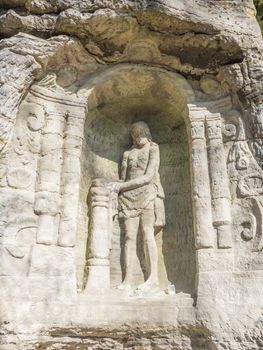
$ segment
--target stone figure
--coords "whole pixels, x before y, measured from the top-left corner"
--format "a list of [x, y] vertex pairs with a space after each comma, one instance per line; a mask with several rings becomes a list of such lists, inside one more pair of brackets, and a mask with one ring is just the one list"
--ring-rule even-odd
[[158, 255], [155, 235], [165, 224], [165, 214], [163, 201], [164, 197], [164, 192], [160, 181], [159, 170], [160, 158], [158, 145], [152, 141], [152, 137], [148, 125], [144, 122], [137, 122], [132, 125], [130, 130], [133, 143], [132, 147], [128, 151], [124, 152], [121, 168], [121, 181], [110, 183], [108, 186], [111, 190], [119, 194], [118, 201], [118, 207], [119, 217], [124, 221], [125, 237], [124, 255], [125, 265], [125, 276], [123, 282], [118, 288], [127, 291], [131, 289], [134, 264], [136, 256], [136, 240], [139, 229], [142, 230], [144, 241], [144, 249], [147, 268], [147, 280], [137, 288], [137, 291], [149, 291], [158, 287], [159, 283], [158, 274]]

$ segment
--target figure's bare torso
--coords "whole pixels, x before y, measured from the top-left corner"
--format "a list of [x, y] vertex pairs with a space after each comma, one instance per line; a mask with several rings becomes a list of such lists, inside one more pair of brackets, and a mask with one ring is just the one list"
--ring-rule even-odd
[[139, 177], [145, 174], [149, 160], [149, 157], [150, 143], [145, 144], [142, 148], [137, 148], [135, 147], [128, 151], [127, 152], [127, 162], [126, 179], [124, 180], [128, 181]]

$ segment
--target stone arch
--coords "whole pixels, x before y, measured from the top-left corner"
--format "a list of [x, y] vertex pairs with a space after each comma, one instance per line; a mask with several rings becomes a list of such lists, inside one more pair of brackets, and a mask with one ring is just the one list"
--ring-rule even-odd
[[[191, 294], [195, 293], [195, 276], [196, 272], [194, 235], [191, 196], [190, 163], [187, 129], [189, 122], [189, 104], [195, 101], [194, 91], [187, 81], [180, 75], [158, 68], [141, 65], [123, 64], [105, 70], [86, 81], [79, 91], [80, 96], [85, 91], [90, 91], [87, 101], [87, 112], [84, 130], [84, 139], [81, 160], [81, 166], [82, 170], [80, 200], [82, 214], [87, 212], [86, 200], [87, 192], [93, 178], [102, 177], [111, 180], [118, 179], [118, 165], [125, 150], [130, 145], [129, 132], [129, 127], [132, 122], [140, 120], [146, 121], [150, 127], [155, 141], [160, 145], [161, 161], [160, 173], [166, 196], [165, 204], [167, 215], [167, 225], [162, 237], [157, 237], [160, 252], [160, 274], [165, 276], [169, 281], [176, 285], [177, 289]], [[120, 245], [122, 233], [115, 223], [111, 260], [113, 285], [119, 283], [121, 278], [121, 269], [117, 266], [120, 259]], [[80, 254], [79, 265], [83, 264], [83, 258], [86, 239], [87, 223], [84, 215], [81, 216], [77, 236], [77, 249], [81, 250]], [[135, 278], [142, 278], [137, 271]]]

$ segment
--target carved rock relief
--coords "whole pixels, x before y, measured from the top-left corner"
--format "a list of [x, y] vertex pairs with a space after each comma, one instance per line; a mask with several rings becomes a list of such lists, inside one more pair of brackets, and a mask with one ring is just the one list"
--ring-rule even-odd
[[[163, 340], [158, 336], [147, 339], [148, 335], [129, 329], [129, 336], [123, 340], [127, 327], [119, 338], [105, 339], [106, 347], [130, 346], [169, 347], [170, 343], [181, 348], [241, 348], [262, 346], [259, 334], [262, 315], [262, 279], [260, 271], [237, 275], [241, 269], [262, 270], [262, 193], [261, 189], [262, 149], [261, 118], [257, 112], [250, 126], [251, 103], [262, 104], [262, 56], [260, 50], [262, 38], [254, 16], [252, 1], [213, 1], [185, 1], [140, 1], [139, 7], [135, 1], [67, 1], [69, 8], [65, 8], [65, 1], [39, 1], [5, 0], [0, 25], [6, 38], [1, 42], [0, 131], [0, 188], [1, 193], [0, 222], [5, 259], [4, 274], [26, 276], [34, 282], [43, 277], [37, 296], [30, 287], [30, 300], [39, 300], [39, 295], [45, 300], [43, 316], [37, 307], [27, 312], [27, 304], [21, 303], [18, 308], [20, 316], [24, 314], [25, 324], [18, 316], [15, 323], [30, 329], [32, 318], [40, 316], [38, 320], [52, 326], [52, 314], [46, 307], [54, 292], [63, 303], [61, 309], [54, 307], [59, 326], [69, 316], [70, 329], [54, 330], [48, 346], [53, 347], [54, 335], [58, 346], [86, 346], [87, 335], [93, 348], [98, 341], [91, 337], [86, 330], [90, 315], [100, 315], [103, 325], [106, 316], [122, 320], [130, 313], [118, 311], [121, 306], [119, 301], [106, 313], [103, 304], [85, 299], [78, 308], [65, 306], [65, 301], [74, 300], [76, 292], [74, 264], [86, 258], [74, 246], [74, 232], [83, 217], [83, 232], [87, 233], [87, 213], [79, 204], [78, 191], [82, 189], [86, 197], [88, 187], [79, 188], [80, 165], [79, 159], [84, 113], [80, 115], [72, 105], [81, 99], [76, 86], [71, 89], [72, 83], [95, 71], [100, 65], [106, 72], [108, 64], [115, 63], [117, 68], [121, 62], [138, 62], [146, 66], [165, 67], [172, 75], [175, 70], [190, 78], [197, 89], [194, 94], [196, 99], [203, 104], [204, 121], [200, 122], [202, 137], [198, 139], [199, 130], [194, 130], [198, 146], [191, 158], [201, 170], [190, 169], [204, 175], [192, 192], [195, 199], [194, 216], [198, 213], [194, 231], [198, 236], [197, 250], [184, 248], [194, 246], [191, 207], [187, 181], [189, 164], [181, 160], [186, 154], [173, 156], [177, 146], [166, 145], [162, 147], [163, 154], [168, 153], [162, 172], [167, 175], [164, 182], [169, 209], [166, 221], [180, 233], [166, 241], [165, 257], [176, 262], [174, 275], [184, 276], [184, 280], [197, 283], [197, 308], [193, 309], [191, 302], [187, 304], [187, 312], [177, 312], [177, 307], [158, 306], [157, 318], [149, 317], [142, 302], [136, 310], [137, 316], [157, 323], [161, 320], [179, 320], [175, 330], [154, 328], [152, 334], [164, 334]], [[50, 74], [42, 83], [33, 85], [24, 103], [44, 108], [45, 122], [40, 130], [33, 114], [31, 126], [17, 122], [22, 133], [14, 128], [18, 106], [34, 80], [46, 75], [47, 70], [56, 72], [60, 89]], [[218, 122], [210, 119], [210, 114], [221, 114], [221, 123], [231, 132], [229, 115], [235, 107], [241, 112], [240, 121], [231, 123], [237, 130], [244, 125], [244, 136], [224, 137], [225, 158], [222, 154], [222, 142]], [[11, 303], [13, 290], [24, 291], [24, 285], [17, 289], [18, 282], [1, 301]], [[129, 75], [124, 89], [118, 89], [118, 94], [125, 99], [129, 94]], [[99, 136], [95, 145], [102, 155], [104, 138]], [[10, 37], [18, 31], [51, 38], [47, 40], [23, 34]], [[176, 113], [179, 97], [169, 107], [170, 115]], [[246, 116], [240, 109], [239, 96], [249, 110]], [[38, 346], [46, 346], [47, 337], [40, 339], [37, 333]], [[226, 240], [230, 226], [234, 237], [233, 243]], [[99, 164], [106, 175], [109, 170], [102, 159]], [[105, 87], [105, 96], [116, 87], [110, 84]], [[183, 323], [185, 331], [183, 337], [176, 332]], [[184, 217], [186, 211], [190, 213], [188, 219], [179, 221], [175, 216]], [[174, 132], [169, 128], [162, 128], [162, 135]], [[113, 146], [118, 137], [113, 133], [110, 141]], [[78, 50], [75, 44], [79, 38], [83, 51]], [[143, 86], [138, 83], [137, 96], [141, 95]], [[83, 59], [86, 50], [91, 53], [89, 60]], [[236, 265], [234, 271], [231, 264], [233, 253]], [[102, 98], [98, 115], [104, 110]], [[11, 331], [11, 325], [5, 321], [4, 327]], [[84, 245], [80, 240], [77, 234], [76, 245]], [[191, 275], [195, 276], [193, 270], [199, 273], [195, 282]], [[155, 106], [159, 93], [151, 101]], [[179, 180], [175, 187], [171, 185], [172, 180]], [[22, 5], [8, 12], [10, 6]], [[197, 265], [191, 262], [197, 254]], [[75, 338], [69, 337], [65, 340], [66, 331]], [[5, 348], [12, 348], [14, 336], [12, 341]], [[91, 132], [84, 137], [96, 137]], [[215, 157], [212, 150], [218, 148], [218, 152]], [[61, 32], [66, 35], [52, 38]], [[84, 318], [83, 328], [78, 326]], [[76, 340], [79, 331], [82, 338]], [[202, 341], [206, 336], [210, 342]], [[19, 341], [25, 337], [16, 336]], [[160, 84], [157, 91], [162, 91]]]
[[[57, 86], [53, 74], [38, 84], [37, 88], [32, 87], [30, 92], [20, 106], [14, 131], [12, 141], [8, 146], [8, 157], [1, 158], [5, 167], [1, 179], [2, 204], [4, 208], [10, 207], [14, 209], [1, 211], [1, 222], [3, 226], [2, 237], [5, 254], [2, 260], [5, 271], [13, 263], [6, 263], [6, 253], [10, 257], [26, 261], [23, 273], [29, 273], [29, 263], [34, 264], [33, 260], [29, 258], [37, 243], [46, 244], [60, 244], [64, 246], [74, 246], [74, 239], [64, 239], [63, 234], [59, 235], [59, 231], [68, 232], [70, 236], [75, 230], [72, 223], [76, 218], [75, 212], [77, 211], [78, 199], [74, 200], [74, 196], [78, 196], [78, 183], [73, 179], [79, 176], [79, 165], [72, 169], [70, 162], [78, 159], [82, 141], [81, 134], [78, 130], [82, 125], [81, 112], [75, 115], [72, 111], [72, 105], [78, 107], [81, 101], [77, 98], [65, 102], [69, 107], [63, 107], [64, 96], [61, 94], [61, 100], [56, 104], [56, 96], [54, 92]], [[31, 239], [26, 235], [20, 232], [31, 232]], [[65, 221], [66, 231], [59, 228]], [[63, 208], [60, 201], [64, 196]], [[72, 119], [78, 118], [75, 124]], [[61, 87], [59, 93], [64, 92]], [[70, 129], [66, 127], [68, 122]]]
[[[238, 208], [236, 215], [236, 224], [238, 228], [236, 233], [239, 237], [238, 242], [247, 244], [248, 254], [254, 252], [260, 252], [262, 249], [262, 237], [263, 233], [262, 226], [262, 217], [263, 213], [262, 200], [263, 171], [259, 159], [254, 151], [249, 138], [250, 131], [239, 113], [232, 113], [225, 116], [224, 134], [226, 142], [228, 171], [230, 177], [232, 198], [234, 208]], [[247, 257], [242, 256], [247, 262]], [[260, 130], [259, 125], [257, 130]]]
[[[76, 92], [69, 92], [56, 84], [56, 74], [50, 74], [37, 84], [33, 85], [25, 101], [21, 104], [11, 147], [13, 156], [9, 157], [6, 176], [3, 185], [10, 188], [35, 192], [35, 198], [30, 207], [30, 215], [35, 223], [28, 227], [34, 229], [35, 244], [50, 245], [58, 245], [64, 247], [74, 247], [78, 222], [80, 163], [84, 133], [85, 112], [88, 89], [82, 90], [81, 95]], [[262, 203], [257, 199], [261, 194], [260, 189], [255, 193], [249, 193], [249, 187], [260, 187], [260, 181], [254, 174], [247, 174], [249, 167], [258, 170], [257, 163], [246, 141], [245, 130], [242, 120], [235, 111], [224, 112], [232, 107], [223, 87], [218, 94], [218, 80], [206, 77], [200, 82], [200, 89], [203, 91], [201, 101], [206, 97], [207, 101], [198, 113], [202, 116], [201, 120], [193, 118], [190, 123], [191, 138], [195, 145], [192, 149], [192, 173], [194, 184], [196, 232], [204, 232], [202, 227], [210, 232], [197, 240], [197, 248], [232, 248], [231, 230], [232, 220], [229, 186], [224, 158], [222, 132], [222, 124], [226, 150], [231, 146], [227, 156], [228, 172], [231, 184], [230, 189], [232, 195], [234, 183], [237, 187], [237, 198], [253, 197], [252, 201], [258, 217]], [[247, 220], [239, 224], [243, 227], [240, 234], [247, 241], [256, 239], [260, 248], [262, 235], [260, 225], [252, 221], [252, 216]], [[75, 79], [75, 71], [73, 68], [62, 85], [67, 86]], [[8, 254], [21, 260], [22, 254], [18, 248], [16, 254], [13, 248], [7, 248]], [[126, 98], [129, 94], [129, 89], [117, 90]], [[153, 80], [148, 76], [147, 85], [151, 86]], [[217, 108], [222, 110], [221, 114], [214, 113]], [[231, 107], [226, 108], [225, 100]], [[20, 226], [19, 231], [27, 228]], [[94, 104], [104, 102], [97, 100]], [[244, 177], [240, 181], [240, 173]], [[244, 178], [245, 174], [252, 178]], [[109, 82], [107, 88], [112, 88]], [[138, 85], [142, 83], [138, 78]], [[204, 212], [205, 216], [201, 219]]]

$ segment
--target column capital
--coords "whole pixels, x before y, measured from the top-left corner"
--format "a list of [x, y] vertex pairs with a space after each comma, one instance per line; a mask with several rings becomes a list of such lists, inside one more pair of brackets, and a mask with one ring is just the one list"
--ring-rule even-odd
[[211, 114], [207, 116], [206, 117], [206, 124], [207, 138], [210, 139], [221, 139], [222, 137], [222, 123], [220, 114], [216, 113], [218, 114]]
[[206, 115], [206, 121], [219, 120], [217, 119], [221, 120], [221, 114], [219, 113], [215, 113], [207, 112]]
[[49, 102], [49, 103], [60, 104], [64, 106], [75, 107], [86, 107], [86, 101], [84, 97], [79, 97], [75, 95], [68, 94], [67, 92], [60, 89], [60, 90], [56, 87], [53, 88], [53, 89], [46, 87], [41, 86], [37, 84], [31, 87], [30, 93], [37, 98], [40, 98]]
[[204, 119], [202, 120], [198, 120], [190, 121], [189, 126], [190, 136], [192, 141], [194, 140], [201, 139], [205, 139], [205, 132]]

